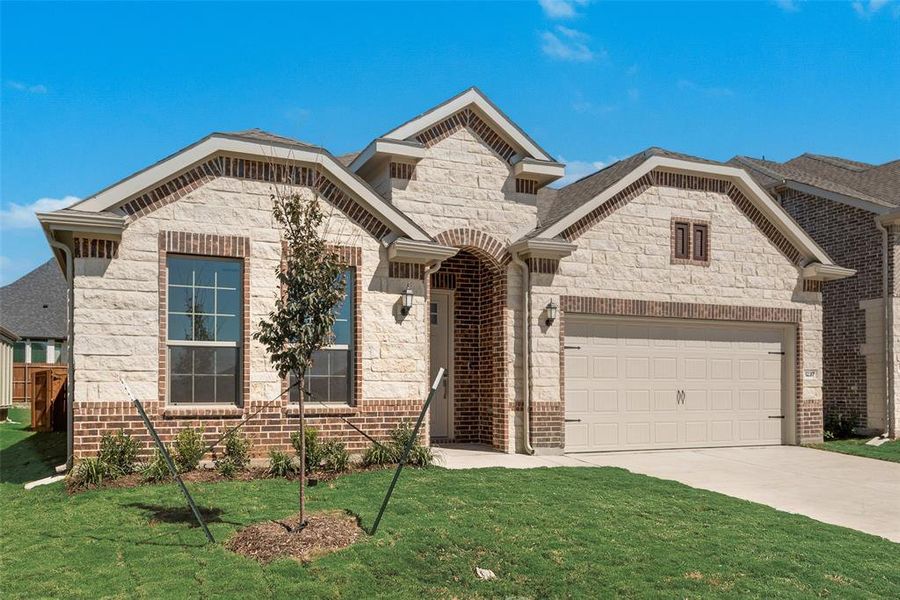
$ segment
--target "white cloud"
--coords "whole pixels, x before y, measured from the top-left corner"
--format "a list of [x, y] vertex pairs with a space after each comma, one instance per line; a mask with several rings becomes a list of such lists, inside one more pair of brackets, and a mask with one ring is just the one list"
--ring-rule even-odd
[[22, 205], [15, 203], [10, 203], [4, 208], [0, 209], [0, 229], [6, 230], [17, 229], [25, 229], [40, 226], [34, 212], [44, 212], [57, 210], [68, 207], [81, 199], [74, 196], [66, 196], [62, 199], [42, 198], [28, 205]]
[[605, 161], [598, 160], [594, 161], [567, 161], [560, 155], [557, 160], [565, 164], [566, 175], [558, 181], [554, 182], [553, 187], [562, 187], [604, 168], [609, 165], [618, 160], [616, 157], [610, 157]]
[[577, 7], [584, 7], [588, 2], [588, 0], [539, 0], [539, 4], [543, 10], [546, 17], [552, 19], [569, 19], [577, 16]]
[[680, 79], [677, 83], [678, 89], [685, 91], [691, 91], [712, 97], [728, 97], [734, 95], [734, 91], [726, 87], [700, 85], [690, 80]]
[[784, 12], [798, 12], [800, 8], [796, 0], [775, 0], [775, 4]]
[[[856, 1], [852, 3], [852, 6], [857, 15], [865, 19], [870, 19], [890, 2], [888, 0], [869, 0], [868, 2], [860, 1]], [[900, 7], [894, 7], [891, 13], [894, 18], [900, 17]]]
[[577, 30], [559, 25], [555, 27], [555, 32], [545, 31], [541, 33], [542, 44], [540, 49], [549, 57], [560, 60], [578, 62], [588, 62], [600, 57], [605, 57], [605, 50], [596, 53], [589, 48], [588, 44], [590, 36]]
[[46, 86], [42, 84], [30, 84], [17, 81], [11, 81], [7, 81], [7, 86], [12, 89], [28, 93], [37, 94], [44, 94], [48, 91]]

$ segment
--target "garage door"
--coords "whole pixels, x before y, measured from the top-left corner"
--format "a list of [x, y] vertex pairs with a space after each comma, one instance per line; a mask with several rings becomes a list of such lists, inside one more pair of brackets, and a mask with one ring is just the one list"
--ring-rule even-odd
[[784, 330], [777, 328], [661, 321], [581, 320], [567, 319], [565, 349], [566, 448], [567, 452], [781, 444], [783, 439], [783, 374]]

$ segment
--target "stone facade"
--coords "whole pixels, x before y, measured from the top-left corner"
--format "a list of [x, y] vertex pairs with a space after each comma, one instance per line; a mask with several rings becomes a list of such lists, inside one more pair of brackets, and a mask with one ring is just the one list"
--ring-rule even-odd
[[[204, 426], [210, 440], [246, 416], [260, 412], [245, 426], [257, 456], [288, 446], [298, 409], [279, 395], [284, 388], [251, 332], [275, 300], [282, 245], [271, 214], [272, 172], [261, 162], [220, 155], [192, 169], [175, 184], [166, 184], [127, 203], [130, 222], [117, 246], [87, 243], [75, 262], [76, 455], [80, 457], [96, 452], [102, 431], [121, 427], [148, 440], [117, 379], [121, 373], [142, 400], [166, 440], [184, 425]], [[522, 275], [505, 248], [536, 227], [536, 198], [529, 186], [516, 185], [511, 148], [471, 112], [433, 127], [418, 136], [426, 154], [412, 169], [384, 163], [384, 170], [369, 177], [373, 188], [440, 243], [461, 250], [432, 274], [420, 265], [389, 263], [382, 239], [388, 227], [328, 179], [307, 168], [289, 176], [299, 194], [311, 194], [314, 187], [335, 210], [326, 234], [333, 245], [353, 250], [357, 271], [357, 357], [356, 396], [349, 406], [309, 404], [306, 415], [325, 435], [343, 438], [354, 452], [368, 444], [342, 418], [377, 436], [417, 414], [428, 389], [430, 328], [427, 308], [432, 288], [455, 291], [455, 441], [482, 442], [511, 453], [520, 447], [524, 387], [521, 343]], [[566, 314], [578, 313], [584, 299], [650, 301], [679, 308], [675, 318], [697, 318], [693, 307], [727, 307], [727, 318], [788, 324], [796, 330], [796, 442], [821, 440], [822, 311], [817, 287], [805, 285], [799, 274], [798, 252], [726, 181], [655, 172], [631, 187], [613, 208], [599, 209], [564, 232], [578, 249], [564, 260], [529, 258], [532, 271], [531, 444], [545, 452], [564, 448], [564, 331]], [[199, 254], [223, 254], [222, 240], [238, 239], [246, 275], [245, 294], [248, 319], [243, 344], [246, 360], [244, 400], [240, 406], [209, 407], [167, 406], [165, 390], [165, 309], [160, 286], [164, 281], [164, 256], [172, 236], [219, 240]], [[671, 257], [671, 219], [708, 224], [710, 261], [699, 264], [673, 264]], [[399, 314], [399, 297], [409, 282], [417, 298], [408, 316]], [[552, 300], [564, 308], [556, 323], [546, 326], [542, 310]]]
[[[701, 190], [659, 185], [649, 185], [573, 239], [579, 247], [572, 255], [561, 260], [557, 273], [532, 275], [532, 304], [537, 313], [552, 301], [564, 308], [573, 304], [561, 304], [562, 298], [615, 299], [681, 304], [793, 310], [799, 312], [797, 348], [801, 352], [797, 369], [808, 370], [814, 375], [800, 379], [796, 401], [796, 441], [805, 443], [821, 440], [822, 313], [819, 293], [804, 292], [794, 253], [779, 250], [722, 188], [710, 184]], [[547, 327], [542, 319], [536, 319], [532, 326], [533, 348], [533, 401], [540, 403], [560, 402], [564, 375], [561, 371], [561, 333], [556, 326]], [[672, 218], [710, 223], [710, 262], [706, 265], [672, 264], [670, 242]], [[671, 313], [677, 319], [685, 314]]]

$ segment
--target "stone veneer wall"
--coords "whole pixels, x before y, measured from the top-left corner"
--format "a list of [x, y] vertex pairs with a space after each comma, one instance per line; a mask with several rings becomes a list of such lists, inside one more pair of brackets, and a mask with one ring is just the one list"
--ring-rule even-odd
[[[876, 339], [867, 339], [866, 314], [870, 311], [869, 319], [881, 322], [882, 274], [882, 235], [875, 226], [874, 213], [800, 192], [789, 190], [780, 194], [781, 205], [839, 266], [855, 269], [857, 273], [853, 277], [826, 283], [823, 293], [823, 397], [825, 418], [842, 416], [849, 418], [858, 426], [883, 427], [884, 400], [883, 369], [884, 349], [881, 335]], [[869, 405], [882, 407], [875, 414], [869, 415]], [[880, 378], [868, 377], [869, 370], [882, 374]], [[872, 305], [869, 300], [875, 300], [878, 305]], [[871, 308], [868, 312], [861, 303]]]
[[[249, 240], [249, 254], [245, 263], [249, 281], [250, 330], [271, 308], [277, 293], [276, 271], [281, 261], [281, 242], [271, 214], [271, 184], [234, 177], [214, 177], [171, 202], [145, 212], [126, 229], [114, 257], [81, 257], [75, 259], [75, 440], [76, 458], [96, 453], [102, 432], [122, 428], [140, 437], [149, 451], [149, 440], [117, 379], [120, 373], [143, 402], [165, 441], [183, 426], [205, 426], [208, 441], [279, 396], [282, 384], [269, 364], [264, 348], [252, 339], [243, 340], [249, 363], [248, 397], [243, 407], [168, 407], [158, 398], [159, 324], [164, 315], [158, 307], [159, 233], [165, 231], [190, 233], [210, 237], [236, 236]], [[401, 420], [416, 416], [427, 391], [427, 317], [423, 300], [425, 290], [422, 281], [412, 281], [417, 299], [408, 317], [399, 317], [396, 303], [408, 280], [389, 278], [385, 252], [377, 240], [338, 210], [334, 212], [327, 234], [334, 245], [360, 248], [360, 310], [363, 327], [361, 348], [362, 388], [353, 406], [342, 407], [309, 405], [306, 410], [311, 425], [347, 441], [351, 450], [360, 450], [369, 443], [338, 419], [344, 416], [366, 431], [383, 436]], [[243, 429], [254, 441], [254, 454], [261, 457], [273, 448], [288, 449], [290, 431], [296, 430], [296, 406], [290, 406], [285, 397], [264, 410]], [[297, 190], [309, 194], [305, 187]]]
[[[564, 297], [590, 299], [654, 301], [660, 303], [674, 303], [795, 310], [799, 317], [800, 369], [813, 371], [811, 378], [801, 378], [797, 402], [797, 442], [821, 441], [822, 318], [819, 293], [804, 291], [794, 252], [779, 250], [720, 187], [695, 180], [695, 189], [648, 184], [612, 213], [597, 212], [601, 220], [579, 226], [579, 234], [573, 238], [579, 247], [571, 256], [561, 260], [557, 272], [532, 274], [533, 402], [549, 417], [536, 416], [532, 443], [537, 447], [564, 446], [564, 434], [551, 426], [562, 422], [565, 376], [560, 366], [565, 315], [548, 328], [540, 312], [552, 300], [559, 305]], [[672, 264], [670, 242], [672, 217], [710, 222], [710, 263], [705, 266]]]

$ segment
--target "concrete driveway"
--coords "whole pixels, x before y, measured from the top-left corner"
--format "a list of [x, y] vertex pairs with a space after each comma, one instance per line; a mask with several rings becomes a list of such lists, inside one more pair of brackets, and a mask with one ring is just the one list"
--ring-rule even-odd
[[603, 466], [620, 467], [636, 473], [677, 481], [692, 486], [768, 505], [782, 511], [801, 514], [820, 521], [856, 529], [900, 543], [900, 464], [793, 446], [595, 453], [531, 457], [471, 449], [449, 448], [438, 450], [448, 468], [474, 468], [492, 466], [520, 468], [563, 466]]

